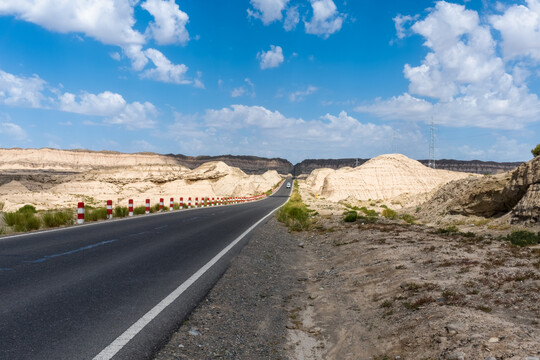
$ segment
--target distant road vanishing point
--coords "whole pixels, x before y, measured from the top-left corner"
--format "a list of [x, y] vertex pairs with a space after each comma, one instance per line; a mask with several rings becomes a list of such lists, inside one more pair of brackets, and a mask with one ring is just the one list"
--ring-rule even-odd
[[262, 201], [237, 205], [196, 209], [103, 222], [49, 231], [0, 238], [0, 359], [147, 359], [155, 353], [219, 278], [247, 240], [251, 230], [264, 221], [287, 200], [290, 190], [282, 186], [274, 195]]

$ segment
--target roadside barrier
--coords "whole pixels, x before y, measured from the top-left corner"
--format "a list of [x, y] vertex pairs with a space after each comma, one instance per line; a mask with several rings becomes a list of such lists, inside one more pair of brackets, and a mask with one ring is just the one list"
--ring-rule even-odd
[[77, 218], [77, 224], [83, 224], [84, 222], [84, 212], [85, 214], [84, 202], [80, 202], [78, 203]]
[[107, 200], [107, 207], [106, 205], [107, 213], [107, 217], [108, 219], [112, 219], [113, 215], [112, 214], [112, 200]]
[[[199, 197], [195, 197], [194, 206], [192, 202], [192, 197], [188, 197], [186, 205], [187, 209], [202, 207], [209, 207], [216, 206], [231, 205], [251, 202], [263, 199], [267, 197], [266, 194], [264, 194], [248, 197], [202, 197], [199, 205]], [[84, 202], [79, 202], [77, 210], [77, 224], [83, 224], [85, 221], [85, 209]], [[106, 203], [107, 219], [113, 219], [113, 208], [112, 200], [107, 200]], [[128, 216], [132, 217], [134, 214], [134, 203], [133, 199], [128, 199]], [[145, 214], [150, 214], [150, 199], [146, 199], [145, 204]], [[159, 209], [163, 211], [164, 205], [164, 198], [159, 198]], [[179, 197], [179, 209], [184, 209], [184, 202], [183, 197]], [[174, 211], [174, 198], [171, 196], [169, 210]], [[278, 186], [272, 190], [275, 192]]]

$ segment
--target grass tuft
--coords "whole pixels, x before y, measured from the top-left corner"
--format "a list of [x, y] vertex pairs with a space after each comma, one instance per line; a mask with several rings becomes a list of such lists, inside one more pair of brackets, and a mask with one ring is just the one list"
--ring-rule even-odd
[[74, 224], [74, 215], [72, 211], [68, 210], [62, 210], [60, 211], [47, 211], [42, 214], [41, 218], [43, 222], [44, 227], [48, 228], [57, 227]]

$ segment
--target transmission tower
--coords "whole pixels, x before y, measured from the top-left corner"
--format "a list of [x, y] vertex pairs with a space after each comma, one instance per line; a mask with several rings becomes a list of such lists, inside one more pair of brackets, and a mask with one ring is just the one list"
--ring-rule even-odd
[[436, 168], [435, 159], [435, 128], [434, 124], [433, 119], [432, 119], [430, 127], [430, 136], [429, 157], [429, 161], [428, 166], [432, 168]]

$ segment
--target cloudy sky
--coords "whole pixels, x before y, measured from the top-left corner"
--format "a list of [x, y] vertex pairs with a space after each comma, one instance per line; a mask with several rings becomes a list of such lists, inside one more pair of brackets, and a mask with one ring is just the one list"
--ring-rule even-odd
[[531, 159], [530, 151], [540, 139], [540, 0], [512, 1], [469, 0], [452, 2], [416, 0], [237, 0], [233, 1], [161, 0], [0, 0], [0, 147], [113, 150], [125, 152], [148, 151], [192, 155], [234, 154], [282, 157], [294, 162], [307, 158], [371, 157], [396, 151], [418, 160], [429, 157], [430, 122], [435, 122], [436, 158], [518, 161]]

